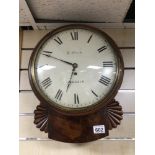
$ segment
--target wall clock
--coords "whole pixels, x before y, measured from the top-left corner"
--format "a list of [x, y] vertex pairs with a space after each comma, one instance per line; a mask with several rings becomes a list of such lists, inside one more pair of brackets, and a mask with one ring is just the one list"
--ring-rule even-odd
[[34, 112], [34, 122], [41, 131], [47, 132], [50, 139], [59, 140], [57, 141], [76, 143], [87, 142], [99, 139], [109, 135], [109, 130], [115, 128], [119, 125], [123, 115], [122, 108], [114, 98], [120, 87], [123, 79], [124, 67], [121, 54], [117, 46], [111, 38], [107, 34], [100, 30], [89, 26], [76, 24], [77, 25], [67, 25], [50, 32], [44, 37], [41, 40], [36, 46], [31, 56], [29, 64], [29, 78], [32, 89], [36, 96], [40, 101], [40, 105], [37, 106]]

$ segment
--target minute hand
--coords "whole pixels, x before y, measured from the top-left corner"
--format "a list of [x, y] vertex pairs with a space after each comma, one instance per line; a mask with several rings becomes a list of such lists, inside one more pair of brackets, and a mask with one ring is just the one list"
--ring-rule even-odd
[[48, 57], [50, 57], [57, 60], [61, 61], [65, 63], [73, 66], [73, 63], [71, 63], [67, 61], [54, 57], [47, 54], [42, 54]]

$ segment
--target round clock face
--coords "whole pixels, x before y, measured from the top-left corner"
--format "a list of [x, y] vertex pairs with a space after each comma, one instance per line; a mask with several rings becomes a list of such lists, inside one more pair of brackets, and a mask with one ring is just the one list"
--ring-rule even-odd
[[59, 31], [53, 34], [42, 42], [35, 55], [34, 62], [34, 74], [36, 82], [35, 84], [39, 91], [42, 96], [50, 103], [62, 108], [77, 109], [89, 107], [95, 105], [106, 98], [109, 94], [110, 95], [116, 83], [118, 76], [118, 72], [119, 68], [118, 59], [116, 52], [110, 43], [104, 35], [90, 28], [78, 27], [74, 28], [70, 27]]

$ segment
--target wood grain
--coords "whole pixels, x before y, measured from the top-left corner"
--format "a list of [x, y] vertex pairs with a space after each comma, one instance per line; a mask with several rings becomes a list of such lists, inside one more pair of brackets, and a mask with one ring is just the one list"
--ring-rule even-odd
[[99, 140], [94, 142], [82, 144], [69, 144], [60, 142], [52, 141], [20, 141], [20, 146], [19, 144], [20, 149], [19, 154], [22, 155], [134, 155], [134, 141], [105, 141]]
[[[40, 130], [36, 128], [35, 124], [33, 123], [34, 119], [34, 117], [32, 116], [20, 116], [19, 119], [19, 128], [20, 134], [19, 132], [20, 137], [32, 137], [43, 138], [47, 138], [47, 134], [44, 134], [46, 133], [40, 131]], [[134, 115], [125, 115], [122, 117], [124, 117], [122, 121], [121, 120], [121, 125], [120, 125], [115, 129], [110, 130], [109, 133], [110, 136], [108, 137], [134, 137]]]

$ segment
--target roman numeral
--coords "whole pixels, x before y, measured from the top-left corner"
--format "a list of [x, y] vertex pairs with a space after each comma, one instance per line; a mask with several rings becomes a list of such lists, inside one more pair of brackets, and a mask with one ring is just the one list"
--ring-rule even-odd
[[58, 37], [56, 37], [58, 38], [53, 40], [55, 41], [60, 45], [63, 43], [61, 39]]
[[109, 78], [102, 75], [99, 81], [101, 83], [105, 85], [106, 86], [108, 86], [111, 80], [110, 78], [109, 80]]
[[89, 43], [93, 35], [91, 35], [88, 40], [87, 43]]
[[103, 62], [103, 67], [113, 67], [114, 65], [112, 61], [107, 61]]
[[72, 40], [78, 40], [78, 32], [71, 32], [70, 35], [71, 33]]
[[43, 50], [42, 55], [44, 55], [48, 57], [50, 57], [52, 53], [53, 52], [48, 51], [44, 51]]
[[98, 96], [92, 89], [91, 91], [97, 98]]
[[48, 88], [52, 83], [51, 79], [50, 78], [49, 76], [48, 78], [47, 78], [41, 82], [42, 87], [44, 87], [44, 89]]
[[107, 49], [107, 47], [105, 46], [103, 46], [97, 50], [99, 53]]
[[79, 99], [78, 94], [74, 94], [74, 102], [75, 104], [79, 104]]
[[63, 94], [62, 90], [59, 89], [56, 94], [55, 98], [59, 100], [61, 100], [61, 98]]

